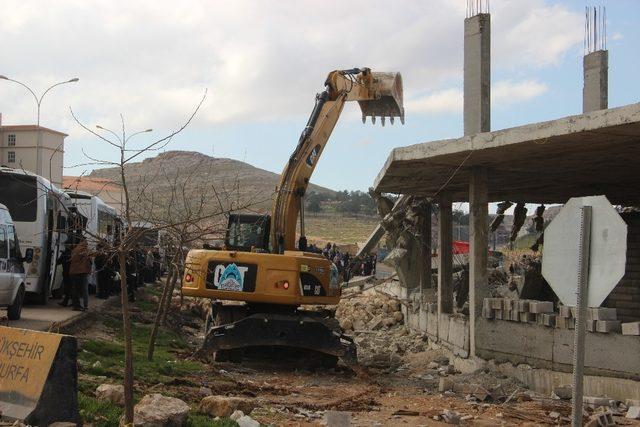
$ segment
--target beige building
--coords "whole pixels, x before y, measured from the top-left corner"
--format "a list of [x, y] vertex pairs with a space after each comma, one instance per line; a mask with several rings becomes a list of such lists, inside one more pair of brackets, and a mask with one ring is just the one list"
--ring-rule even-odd
[[64, 140], [68, 135], [64, 133], [36, 125], [8, 125], [0, 127], [0, 165], [18, 169], [23, 169], [46, 178], [59, 187], [62, 187], [64, 148]]
[[79, 177], [75, 176], [64, 176], [62, 188], [65, 190], [81, 191], [98, 197], [118, 212], [118, 214], [122, 214], [124, 195], [122, 188], [119, 184], [109, 179], [84, 176]]

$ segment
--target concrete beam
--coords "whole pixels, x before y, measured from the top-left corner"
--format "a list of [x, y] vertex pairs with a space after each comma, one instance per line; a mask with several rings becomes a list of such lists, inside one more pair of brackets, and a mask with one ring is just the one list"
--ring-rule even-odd
[[489, 132], [490, 126], [490, 14], [479, 14], [464, 20], [464, 135], [470, 135], [482, 132]]
[[470, 230], [469, 275], [469, 308], [470, 330], [470, 348], [472, 357], [476, 355], [476, 336], [478, 332], [476, 327], [477, 321], [481, 318], [483, 301], [488, 294], [488, 274], [487, 270], [488, 262], [488, 185], [487, 169], [480, 167], [474, 167], [471, 172], [469, 187], [470, 216], [469, 220]]
[[436, 194], [444, 185], [454, 200], [467, 200], [470, 168], [481, 165], [490, 170], [492, 184], [489, 196], [491, 200], [522, 199], [532, 203], [564, 203], [572, 196], [605, 194], [612, 203], [634, 205], [639, 202], [640, 196], [633, 187], [640, 179], [640, 158], [635, 151], [640, 141], [640, 103], [620, 107], [597, 111], [550, 121], [530, 124], [513, 128], [477, 134], [455, 139], [443, 140], [396, 148], [392, 151], [377, 178], [374, 187], [377, 191], [429, 196]]
[[452, 272], [452, 252], [453, 248], [452, 225], [452, 201], [451, 197], [447, 192], [440, 196], [438, 215], [438, 290], [438, 314], [453, 313], [453, 295]]
[[584, 84], [583, 87], [583, 112], [589, 112], [608, 108], [608, 50], [599, 50], [584, 56], [583, 61]]

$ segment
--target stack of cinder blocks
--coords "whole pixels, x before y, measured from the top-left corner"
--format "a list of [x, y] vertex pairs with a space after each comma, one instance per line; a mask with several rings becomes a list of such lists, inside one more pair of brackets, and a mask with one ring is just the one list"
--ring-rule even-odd
[[555, 326], [555, 315], [552, 302], [545, 301], [525, 300], [520, 300], [508, 298], [486, 298], [483, 303], [483, 317], [489, 319], [494, 319], [528, 323], [538, 323], [547, 326]]
[[[485, 298], [483, 302], [482, 316], [487, 319], [492, 319], [530, 323], [536, 323], [544, 326], [565, 329], [575, 329], [576, 307], [559, 305], [558, 312], [554, 311], [553, 303], [548, 301], [524, 300], [519, 300], [507, 298]], [[617, 318], [616, 308], [599, 307], [599, 308], [587, 308], [586, 325], [587, 331], [604, 333], [621, 332], [626, 335], [640, 335], [640, 322], [622, 323]]]

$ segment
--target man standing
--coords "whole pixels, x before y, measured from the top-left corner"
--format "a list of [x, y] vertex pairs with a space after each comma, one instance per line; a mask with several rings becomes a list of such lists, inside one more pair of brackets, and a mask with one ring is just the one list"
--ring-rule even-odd
[[[72, 302], [74, 311], [85, 311], [88, 307], [88, 283], [87, 278], [91, 271], [91, 260], [88, 247], [86, 240], [82, 234], [78, 233], [75, 239], [77, 243], [71, 253], [70, 265], [69, 272], [72, 284]], [[79, 298], [81, 292], [82, 294], [84, 306], [80, 306]]]

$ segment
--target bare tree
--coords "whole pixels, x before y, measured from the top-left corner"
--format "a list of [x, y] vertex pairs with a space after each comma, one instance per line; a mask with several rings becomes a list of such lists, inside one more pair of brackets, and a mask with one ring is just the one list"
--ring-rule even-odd
[[[176, 130], [165, 136], [140, 145], [134, 145], [133, 138], [138, 135], [153, 131], [149, 129], [132, 133], [127, 132], [124, 116], [120, 115], [121, 129], [117, 132], [98, 125], [95, 131], [86, 125], [75, 115], [74, 111], [70, 109], [73, 118], [81, 127], [114, 150], [118, 156], [117, 160], [110, 160], [100, 159], [82, 150], [89, 161], [86, 165], [116, 167], [119, 172], [119, 183], [124, 194], [123, 215], [126, 222], [119, 235], [113, 240], [102, 239], [102, 250], [107, 251], [109, 255], [117, 260], [120, 278], [121, 297], [125, 354], [124, 384], [125, 400], [124, 422], [127, 426], [133, 422], [133, 395], [134, 375], [131, 324], [127, 287], [127, 274], [126, 267], [131, 252], [142, 238], [147, 230], [136, 229], [133, 225], [133, 221], [139, 219], [136, 210], [134, 200], [141, 198], [140, 194], [145, 192], [146, 188], [138, 189], [138, 194], [133, 194], [127, 180], [126, 167], [136, 159], [147, 153], [160, 150], [166, 146], [172, 139], [189, 125], [202, 105], [206, 96], [206, 90], [202, 98], [186, 121]], [[159, 230], [158, 226], [152, 224], [152, 228]]]

